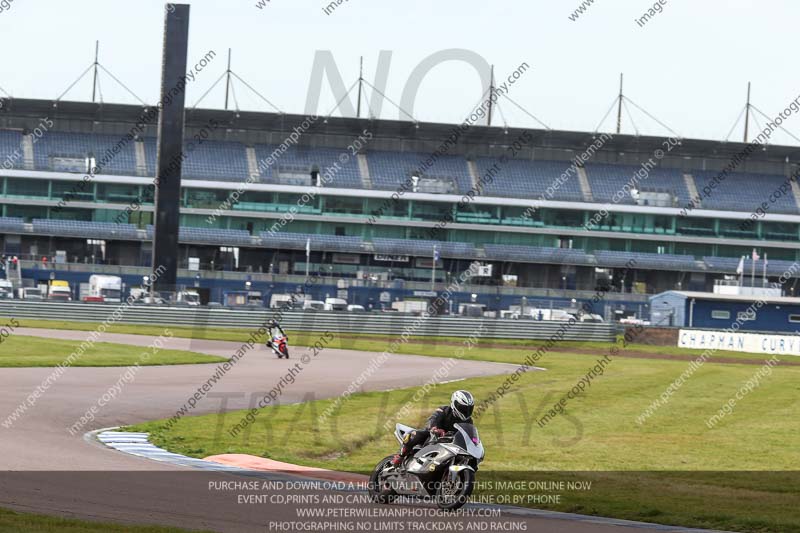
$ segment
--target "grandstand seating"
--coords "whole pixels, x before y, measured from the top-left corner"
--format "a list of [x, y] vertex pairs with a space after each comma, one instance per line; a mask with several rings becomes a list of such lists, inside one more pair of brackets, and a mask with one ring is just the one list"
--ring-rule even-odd
[[24, 167], [24, 159], [22, 153], [22, 135], [19, 131], [0, 130], [0, 169], [7, 169], [12, 168], [19, 169]]
[[[711, 194], [702, 199], [702, 208], [751, 212], [757, 208], [770, 194], [783, 184], [786, 178], [782, 176], [745, 173], [734, 173], [727, 176], [724, 182], [713, 189]], [[788, 194], [784, 194], [770, 206], [770, 212], [792, 214], [798, 214], [797, 205], [790, 190]], [[698, 190], [716, 177], [718, 172], [702, 171], [693, 172]]]
[[768, 260], [767, 271], [767, 275], [780, 276], [787, 273], [787, 276], [798, 275], [798, 266], [796, 262], [784, 260]]
[[[582, 250], [572, 249], [509, 245], [486, 244], [484, 248], [487, 259], [499, 261], [510, 261], [540, 263], [587, 265], [610, 268], [624, 268], [628, 265], [635, 269], [677, 270], [702, 270], [702, 265], [697, 262], [693, 256], [683, 255], [641, 253], [637, 252], [605, 251], [596, 251], [592, 254], [588, 254]], [[629, 263], [634, 259], [636, 263]]]
[[244, 245], [252, 243], [251, 234], [244, 230], [237, 230], [182, 226], [179, 230], [179, 240], [186, 242], [199, 242], [226, 245], [235, 245], [239, 244]]
[[[122, 136], [78, 133], [65, 133], [52, 131], [45, 134], [37, 140], [34, 146], [34, 163], [37, 170], [53, 170], [85, 172], [85, 168], [75, 169], [60, 168], [54, 162], [54, 158], [80, 159], [85, 160], [90, 154], [95, 157], [100, 174], [136, 175], [136, 162], [134, 142]], [[120, 140], [125, 140], [123, 145]], [[112, 152], [115, 148], [117, 153]]]
[[34, 232], [51, 235], [79, 237], [84, 238], [107, 239], [120, 239], [133, 240], [138, 239], [138, 232], [136, 226], [129, 224], [120, 224], [104, 222], [96, 222], [72, 220], [46, 219], [32, 219]]
[[628, 193], [618, 193], [627, 185], [633, 183], [638, 190], [664, 191], [672, 194], [681, 206], [685, 205], [691, 199], [683, 178], [683, 173], [676, 169], [654, 168], [639, 178], [636, 173], [642, 170], [642, 167], [627, 165], [593, 164], [586, 164], [586, 170], [594, 200], [606, 203], [614, 201], [620, 204], [636, 204]]
[[707, 256], [703, 257], [703, 261], [709, 271], [725, 273], [734, 273], [738, 266], [740, 260], [739, 258], [721, 257], [711, 257]]
[[[563, 180], [559, 179], [572, 163], [563, 161], [545, 161], [509, 160], [503, 164], [501, 170], [494, 178], [493, 182], [486, 185], [485, 196], [494, 196], [538, 199], [542, 197], [547, 200], [582, 201], [582, 196], [577, 173], [573, 172]], [[479, 172], [482, 177], [497, 161], [493, 159], [479, 158], [476, 163]]]
[[[201, 145], [195, 141], [193, 150], [188, 150], [189, 142], [185, 143], [184, 148], [185, 157], [182, 168], [182, 174], [183, 178], [236, 182], [242, 182], [247, 180], [249, 176], [245, 146], [237, 142], [204, 141]], [[144, 143], [148, 175], [155, 175], [155, 169], [157, 161], [157, 146], [155, 138], [145, 138]]]
[[474, 258], [476, 253], [473, 245], [469, 243], [443, 242], [430, 240], [415, 240], [380, 238], [375, 238], [372, 242], [375, 253], [389, 255], [404, 255], [422, 257], [432, 257], [434, 252], [434, 246], [438, 247], [440, 256], [454, 258]]
[[[49, 131], [33, 145], [34, 167], [38, 170], [55, 170], [82, 172], [80, 161], [93, 154], [103, 174], [137, 175], [135, 142], [118, 145], [123, 136], [108, 134], [69, 133]], [[511, 159], [505, 163], [492, 184], [487, 184], [484, 196], [582, 201], [583, 196], [576, 172], [560, 184], [558, 179], [570, 166], [570, 161], [552, 161]], [[242, 143], [208, 140], [187, 152], [182, 171], [185, 178], [240, 182], [249, 178], [247, 151]], [[292, 146], [281, 156], [276, 164], [261, 171], [261, 182], [275, 182], [275, 172], [282, 167], [308, 172], [316, 165], [321, 171], [337, 162], [342, 167], [328, 186], [359, 189], [365, 186], [357, 158], [351, 156], [343, 165], [339, 156], [348, 152], [326, 147], [314, 148]], [[785, 182], [784, 176], [734, 172], [701, 203], [704, 208], [750, 212], [771, 192]], [[427, 153], [372, 151], [366, 154], [372, 187], [382, 190], [394, 190], [430, 157]], [[594, 201], [609, 203], [641, 167], [632, 166], [588, 163], [586, 171]], [[681, 170], [657, 168], [649, 171], [649, 177], [638, 181], [639, 190], [672, 193], [681, 207], [691, 200]], [[473, 187], [466, 157], [446, 154], [438, 159], [424, 175], [454, 183], [458, 193], [463, 194]], [[0, 130], [0, 166], [7, 159], [14, 168], [24, 168], [24, 158], [21, 154], [22, 133], [16, 130]], [[797, 214], [799, 210], [790, 192], [778, 198], [770, 208], [771, 212]], [[149, 175], [155, 175], [156, 153], [156, 138], [143, 138], [146, 167]], [[693, 175], [699, 189], [717, 174], [711, 171], [687, 171]], [[259, 144], [254, 147], [257, 161], [265, 160], [275, 150], [275, 146]], [[478, 173], [482, 176], [497, 160], [490, 158], [478, 158], [475, 162]], [[635, 200], [625, 194], [618, 202], [631, 205]], [[118, 153], [106, 158], [107, 151], [119, 146]], [[68, 160], [57, 163], [58, 156]]]
[[[431, 156], [427, 154], [411, 152], [396, 152], [374, 151], [367, 154], [370, 176], [375, 189], [394, 190], [411, 176], [412, 172], [420, 169]], [[444, 155], [439, 157], [428, 169], [421, 173], [426, 176], [453, 180], [459, 193], [465, 193], [472, 188], [472, 181], [465, 157]]]
[[[225, 246], [248, 245], [252, 244], [252, 239], [250, 233], [244, 230], [219, 229], [215, 228], [181, 226], [179, 229], [179, 242], [185, 242], [211, 244]], [[147, 239], [152, 240], [154, 233], [154, 229], [152, 225], [147, 225], [146, 229]]]
[[659, 254], [600, 250], [593, 252], [599, 267], [620, 268], [624, 268], [628, 264], [630, 268], [643, 269], [668, 270], [693, 270], [697, 269], [697, 265], [694, 256], [684, 255]]
[[[703, 259], [709, 271], [713, 272], [729, 274], [735, 274], [740, 260], [739, 258], [704, 257]], [[771, 259], [767, 261], [767, 274], [770, 276], [780, 276], [788, 272], [790, 277], [799, 275], [797, 264], [791, 261]], [[744, 265], [744, 272], [745, 276], [750, 276], [752, 271], [752, 263], [751, 256], [746, 255]], [[763, 258], [756, 262], [755, 269], [756, 276], [762, 276], [763, 272]]]
[[263, 241], [264, 246], [269, 248], [293, 250], [304, 250], [309, 239], [311, 242], [311, 249], [315, 251], [325, 251], [358, 253], [362, 251], [362, 237], [296, 233], [276, 233], [262, 232], [260, 235]]
[[24, 229], [24, 221], [22, 218], [14, 217], [0, 217], [0, 231], [14, 232], [21, 233]]
[[541, 263], [548, 263], [582, 265], [594, 265], [596, 262], [593, 256], [587, 254], [582, 250], [577, 249], [540, 247], [513, 245], [485, 244], [484, 248], [487, 259], [499, 261], [515, 261]]
[[[345, 151], [327, 148], [312, 148], [292, 146], [282, 154], [273, 165], [269, 166], [265, 162], [277, 148], [276, 146], [256, 145], [255, 150], [261, 172], [262, 182], [269, 183], [275, 181], [276, 173], [286, 166], [295, 169], [302, 169], [305, 173], [309, 174], [315, 166], [323, 175], [328, 168], [334, 168], [335, 163], [339, 165], [339, 170], [331, 171], [331, 178], [325, 186], [329, 187], [350, 188], [362, 188], [363, 186], [357, 158], [352, 156], [349, 151]], [[347, 156], [346, 162], [342, 157], [342, 153]]]

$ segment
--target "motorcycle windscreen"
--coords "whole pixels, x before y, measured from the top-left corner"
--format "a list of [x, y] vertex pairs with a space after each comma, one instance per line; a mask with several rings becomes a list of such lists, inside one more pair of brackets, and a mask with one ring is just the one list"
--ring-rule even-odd
[[458, 446], [467, 451], [474, 456], [479, 459], [483, 457], [483, 447], [477, 432], [477, 428], [471, 424], [465, 424], [456, 424], [455, 426], [457, 430], [453, 438], [453, 443]]

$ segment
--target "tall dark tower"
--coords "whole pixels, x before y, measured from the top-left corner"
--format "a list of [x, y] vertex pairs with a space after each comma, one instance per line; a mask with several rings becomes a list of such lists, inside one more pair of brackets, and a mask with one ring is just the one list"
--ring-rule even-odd
[[161, 104], [158, 127], [158, 143], [156, 175], [153, 253], [152, 268], [161, 270], [154, 284], [156, 290], [176, 290], [177, 281], [179, 217], [183, 144], [185, 96], [190, 5], [182, 4], [166, 4], [162, 63]]

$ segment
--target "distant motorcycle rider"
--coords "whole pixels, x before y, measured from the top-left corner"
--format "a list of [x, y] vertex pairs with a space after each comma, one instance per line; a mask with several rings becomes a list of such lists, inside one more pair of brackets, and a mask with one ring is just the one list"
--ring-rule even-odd
[[272, 320], [268, 327], [268, 336], [266, 342], [267, 347], [278, 349], [277, 348], [278, 343], [282, 340], [289, 340], [282, 328], [276, 320]]
[[405, 435], [401, 452], [392, 458], [391, 464], [396, 467], [401, 465], [405, 459], [412, 451], [414, 447], [425, 442], [433, 435], [443, 437], [446, 433], [455, 431], [455, 424], [460, 423], [473, 424], [472, 415], [475, 402], [471, 393], [464, 390], [457, 390], [451, 396], [450, 406], [442, 406], [436, 409], [428, 419], [424, 430], [415, 430]]

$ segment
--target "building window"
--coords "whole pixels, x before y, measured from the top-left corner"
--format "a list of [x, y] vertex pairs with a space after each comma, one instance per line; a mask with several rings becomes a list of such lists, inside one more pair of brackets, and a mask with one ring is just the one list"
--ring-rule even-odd
[[800, 315], [796, 314], [792, 314], [790, 315], [789, 316], [789, 322], [794, 323], [800, 323]]
[[714, 319], [726, 320], [730, 319], [730, 311], [720, 310], [715, 310], [711, 312], [711, 318]]

